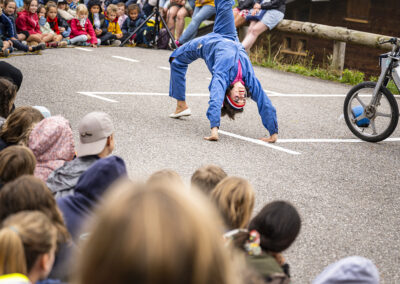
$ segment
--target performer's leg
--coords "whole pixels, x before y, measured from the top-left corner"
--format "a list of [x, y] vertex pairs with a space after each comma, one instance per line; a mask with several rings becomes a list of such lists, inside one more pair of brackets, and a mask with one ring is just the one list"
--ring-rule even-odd
[[232, 9], [232, 4], [233, 4], [231, 0], [215, 0], [216, 14], [214, 25], [214, 32], [220, 34], [233, 40], [238, 41], [237, 33]]

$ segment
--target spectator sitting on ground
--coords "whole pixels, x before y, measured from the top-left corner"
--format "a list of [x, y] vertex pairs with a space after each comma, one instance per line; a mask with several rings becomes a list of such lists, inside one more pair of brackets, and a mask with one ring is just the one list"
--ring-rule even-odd
[[197, 188], [205, 194], [209, 196], [217, 184], [227, 176], [226, 172], [222, 168], [215, 165], [207, 165], [202, 167], [201, 167], [195, 171], [191, 178], [191, 188]]
[[[17, 89], [17, 93], [20, 88], [22, 83], [23, 77], [22, 73], [19, 69], [8, 63], [4, 61], [0, 61], [0, 77], [4, 77], [9, 80], [16, 85]], [[10, 113], [14, 111], [15, 108], [14, 103], [10, 112]]]
[[215, 204], [224, 220], [228, 230], [241, 229], [246, 229], [251, 217], [254, 205], [255, 196], [253, 188], [247, 180], [237, 177], [227, 177], [219, 183], [211, 193], [211, 198]]
[[100, 40], [96, 36], [93, 26], [88, 18], [88, 8], [83, 4], [79, 4], [77, 10], [76, 17], [69, 21], [71, 29], [70, 39], [68, 43], [71, 44], [76, 44], [86, 46], [91, 46], [95, 48], [100, 44]]
[[374, 284], [379, 284], [379, 274], [378, 270], [372, 261], [363, 257], [357, 256], [351, 256], [340, 260], [330, 265], [323, 270], [314, 280], [311, 284], [334, 284], [351, 283]]
[[58, 0], [57, 2], [58, 14], [60, 17], [67, 21], [73, 20], [76, 15], [76, 11], [69, 8], [68, 4], [67, 4], [66, 0]]
[[79, 142], [77, 146], [77, 158], [71, 161], [67, 162], [62, 166], [51, 173], [47, 180], [47, 185], [54, 194], [56, 199], [70, 195], [73, 195], [75, 187], [80, 176], [95, 162], [99, 159], [107, 157], [113, 152], [115, 143], [114, 140], [114, 126], [111, 118], [108, 114], [101, 112], [91, 112], [82, 118], [78, 126], [79, 134]]
[[102, 12], [101, 4], [100, 0], [90, 0], [88, 3], [88, 8], [89, 14], [88, 18], [91, 22], [93, 26], [96, 36], [97, 37], [99, 38], [102, 45], [108, 45], [110, 44], [110, 40], [114, 38], [114, 37], [111, 32], [108, 32], [107, 29], [108, 28], [106, 23], [104, 14]]
[[239, 0], [238, 3], [237, 7], [234, 8], [233, 11], [235, 22], [235, 27], [239, 27], [245, 24], [246, 22], [246, 18], [249, 13], [250, 9], [252, 9], [254, 5], [254, 0]]
[[93, 224], [88, 230], [92, 232], [84, 244], [76, 266], [77, 270], [77, 284], [93, 284], [106, 283], [121, 284], [132, 283], [151, 284], [174, 283], [197, 284], [239, 284], [237, 272], [232, 263], [228, 250], [224, 247], [221, 236], [221, 222], [217, 212], [205, 198], [196, 192], [188, 192], [167, 184], [154, 186], [143, 186], [126, 185], [111, 190], [102, 207], [98, 207]]
[[62, 36], [61, 34], [57, 34], [50, 26], [50, 25], [47, 20], [47, 11], [45, 6], [43, 5], [39, 5], [37, 14], [38, 14], [40, 30], [42, 34], [47, 34], [52, 36], [52, 38], [48, 40], [47, 46], [55, 48], [59, 47], [63, 47], [67, 46], [67, 42], [66, 41], [62, 41]]
[[53, 265], [55, 252], [57, 247], [56, 243], [57, 233], [55, 228], [47, 216], [41, 212], [37, 211], [23, 211], [9, 217], [3, 221], [0, 233], [0, 249], [1, 253], [0, 262], [0, 283], [7, 283], [34, 284], [38, 281], [47, 277], [51, 270]]
[[54, 3], [47, 3], [46, 7], [46, 11], [47, 23], [48, 21], [50, 27], [57, 35], [61, 35], [64, 39], [69, 37], [71, 30], [66, 20], [58, 16], [58, 9], [56, 4]]
[[39, 179], [32, 176], [25, 175], [20, 177], [13, 181], [6, 184], [0, 191], [0, 222], [1, 222], [10, 215], [26, 210], [37, 210], [42, 212], [50, 219], [57, 230], [57, 243], [58, 249], [55, 263], [50, 275], [50, 278], [54, 279], [67, 280], [69, 275], [69, 264], [70, 256], [74, 246], [70, 239], [70, 236], [64, 222], [63, 218], [54, 198], [44, 182]]
[[81, 175], [75, 188], [74, 195], [71, 195], [57, 199], [57, 203], [64, 216], [67, 227], [74, 241], [78, 241], [81, 231], [81, 226], [85, 220], [92, 212], [99, 200], [109, 187], [113, 183], [119, 179], [127, 175], [125, 164], [121, 158], [114, 156], [112, 156], [107, 158], [101, 159], [96, 162], [86, 171]]
[[107, 29], [113, 36], [110, 40], [110, 44], [112, 44], [115, 46], [119, 46], [121, 43], [120, 39], [124, 36], [119, 25], [117, 16], [118, 8], [115, 4], [110, 4], [107, 8], [106, 21]]
[[60, 116], [53, 116], [44, 119], [36, 125], [30, 134], [29, 137], [28, 147], [32, 150], [36, 158], [37, 162], [34, 175], [42, 180], [46, 182], [48, 177], [51, 172], [60, 167], [67, 161], [71, 161], [74, 157], [75, 153], [73, 135], [68, 120]]
[[17, 92], [17, 86], [11, 82], [11, 81], [4, 77], [0, 77], [0, 128], [1, 126], [12, 111]]
[[10, 146], [0, 152], [0, 191], [4, 184], [14, 180], [19, 177], [23, 175], [33, 175], [35, 168], [36, 164], [36, 160], [34, 155], [31, 150], [27, 147], [23, 146]]
[[[129, 35], [139, 27], [145, 20], [145, 15], [141, 13], [140, 8], [137, 4], [132, 4], [128, 6], [128, 17], [124, 22], [122, 26], [123, 38], [120, 40], [123, 41], [130, 36]], [[135, 41], [138, 45], [139, 44], [146, 42], [145, 38], [144, 37], [144, 32], [149, 28], [145, 26], [147, 25], [143, 25], [141, 29], [129, 39], [129, 42], [132, 43]]]
[[126, 6], [124, 2], [120, 2], [116, 4], [118, 8], [117, 16], [118, 18], [118, 23], [121, 28], [124, 22], [127, 18], [128, 16], [126, 14]]
[[40, 111], [32, 107], [17, 107], [14, 112], [10, 114], [4, 123], [0, 131], [0, 151], [9, 146], [14, 145], [27, 145], [27, 141], [29, 137], [29, 134], [33, 127], [44, 118]]

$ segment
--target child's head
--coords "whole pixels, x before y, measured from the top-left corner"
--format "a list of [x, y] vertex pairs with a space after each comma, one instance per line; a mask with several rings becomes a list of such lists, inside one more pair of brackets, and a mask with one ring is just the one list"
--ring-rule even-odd
[[148, 184], [156, 185], [157, 184], [170, 184], [183, 189], [185, 188], [185, 186], [182, 179], [178, 173], [172, 170], [168, 169], [166, 169], [155, 172], [148, 178], [147, 183]]
[[247, 180], [237, 177], [227, 177], [220, 182], [211, 193], [211, 198], [214, 202], [219, 210], [229, 230], [236, 229], [242, 229], [247, 227], [253, 210], [255, 197], [253, 188]]
[[16, 8], [17, 8], [15, 0], [6, 0], [4, 3], [4, 10], [7, 15], [14, 15], [16, 12]]
[[46, 9], [44, 5], [39, 5], [38, 10], [37, 8], [37, 13], [39, 18], [44, 17], [45, 17], [46, 13]]
[[24, 9], [29, 12], [32, 13], [36, 13], [38, 9], [38, 4], [37, 0], [24, 0]]
[[110, 4], [109, 6], [108, 4], [107, 11], [107, 16], [110, 21], [114, 21], [117, 16], [118, 8], [116, 5], [112, 4]]
[[126, 14], [125, 13], [126, 6], [124, 2], [120, 2], [117, 4], [118, 10], [117, 14], [118, 16], [119, 17], [120, 17]]
[[12, 181], [19, 177], [23, 175], [33, 175], [36, 164], [36, 159], [32, 151], [28, 147], [22, 146], [10, 146], [0, 152], [0, 183], [4, 184], [8, 182]]
[[87, 5], [88, 9], [89, 10], [91, 14], [96, 14], [102, 12], [101, 6], [101, 2], [98, 0], [90, 0]]
[[7, 118], [9, 115], [12, 109], [15, 99], [17, 92], [17, 86], [14, 84], [9, 80], [3, 77], [0, 77], [0, 117]]
[[30, 131], [34, 126], [34, 125], [40, 121], [44, 118], [40, 111], [32, 107], [17, 107], [14, 112], [9, 115], [2, 127], [0, 131], [0, 137], [6, 142], [10, 144], [17, 144], [23, 142], [27, 137]]
[[138, 17], [140, 13], [140, 7], [136, 4], [130, 4], [128, 7], [128, 15], [131, 20], [136, 20]]
[[77, 7], [76, 11], [76, 15], [78, 19], [82, 19], [87, 18], [88, 14], [88, 10], [86, 6], [87, 5], [81, 4], [80, 3]]
[[2, 252], [0, 258], [0, 275], [15, 273], [28, 274], [36, 279], [30, 279], [34, 284], [38, 280], [46, 277], [50, 272], [54, 262], [54, 258], [56, 247], [56, 230], [47, 216], [41, 212], [37, 211], [23, 211], [9, 217], [3, 221], [0, 233], [0, 251]]
[[68, 10], [68, 6], [65, 0], [58, 0], [57, 5], [58, 9], [63, 10]]
[[62, 215], [50, 190], [43, 181], [33, 176], [28, 175], [24, 175], [5, 185], [0, 191], [0, 223], [9, 216], [25, 210], [37, 210], [43, 212], [52, 222], [57, 229], [57, 239], [59, 244], [65, 243], [69, 238], [69, 234], [64, 222]]
[[249, 226], [249, 230], [256, 230], [260, 235], [260, 245], [263, 251], [279, 253], [285, 250], [294, 242], [301, 228], [301, 219], [295, 207], [289, 203], [284, 201], [275, 201], [266, 205], [251, 221]]
[[209, 195], [216, 185], [227, 176], [226, 172], [221, 168], [217, 166], [213, 165], [208, 165], [200, 168], [195, 171], [191, 178], [191, 187], [195, 187], [207, 195]]
[[52, 20], [56, 18], [57, 16], [57, 7], [56, 5], [52, 3], [48, 3], [46, 6], [46, 16], [50, 19]]

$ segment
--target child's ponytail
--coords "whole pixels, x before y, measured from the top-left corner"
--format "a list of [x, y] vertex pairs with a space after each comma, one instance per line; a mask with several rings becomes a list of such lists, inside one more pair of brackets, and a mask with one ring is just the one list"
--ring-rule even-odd
[[18, 228], [11, 226], [1, 228], [0, 233], [0, 275], [8, 274], [13, 273], [27, 274], [27, 270], [25, 257], [24, 246], [22, 241], [19, 235]]

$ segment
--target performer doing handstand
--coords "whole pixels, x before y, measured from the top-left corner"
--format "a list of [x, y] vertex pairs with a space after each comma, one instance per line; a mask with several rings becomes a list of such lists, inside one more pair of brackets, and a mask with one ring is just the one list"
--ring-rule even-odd
[[171, 74], [169, 95], [177, 100], [176, 112], [169, 116], [175, 118], [192, 114], [185, 101], [186, 75], [188, 65], [199, 58], [203, 58], [212, 75], [212, 79], [209, 88], [210, 94], [209, 107], [207, 113], [211, 128], [211, 135], [204, 139], [218, 141], [218, 129], [220, 125], [220, 118], [226, 114], [233, 119], [236, 113], [242, 112], [246, 102], [246, 97], [251, 97], [257, 104], [262, 123], [270, 133], [270, 137], [261, 139], [267, 142], [276, 142], [278, 137], [278, 127], [275, 109], [272, 105], [255, 75], [249, 57], [238, 39], [233, 16], [231, 0], [215, 0], [216, 16], [213, 33], [191, 40], [174, 51], [170, 56]]

